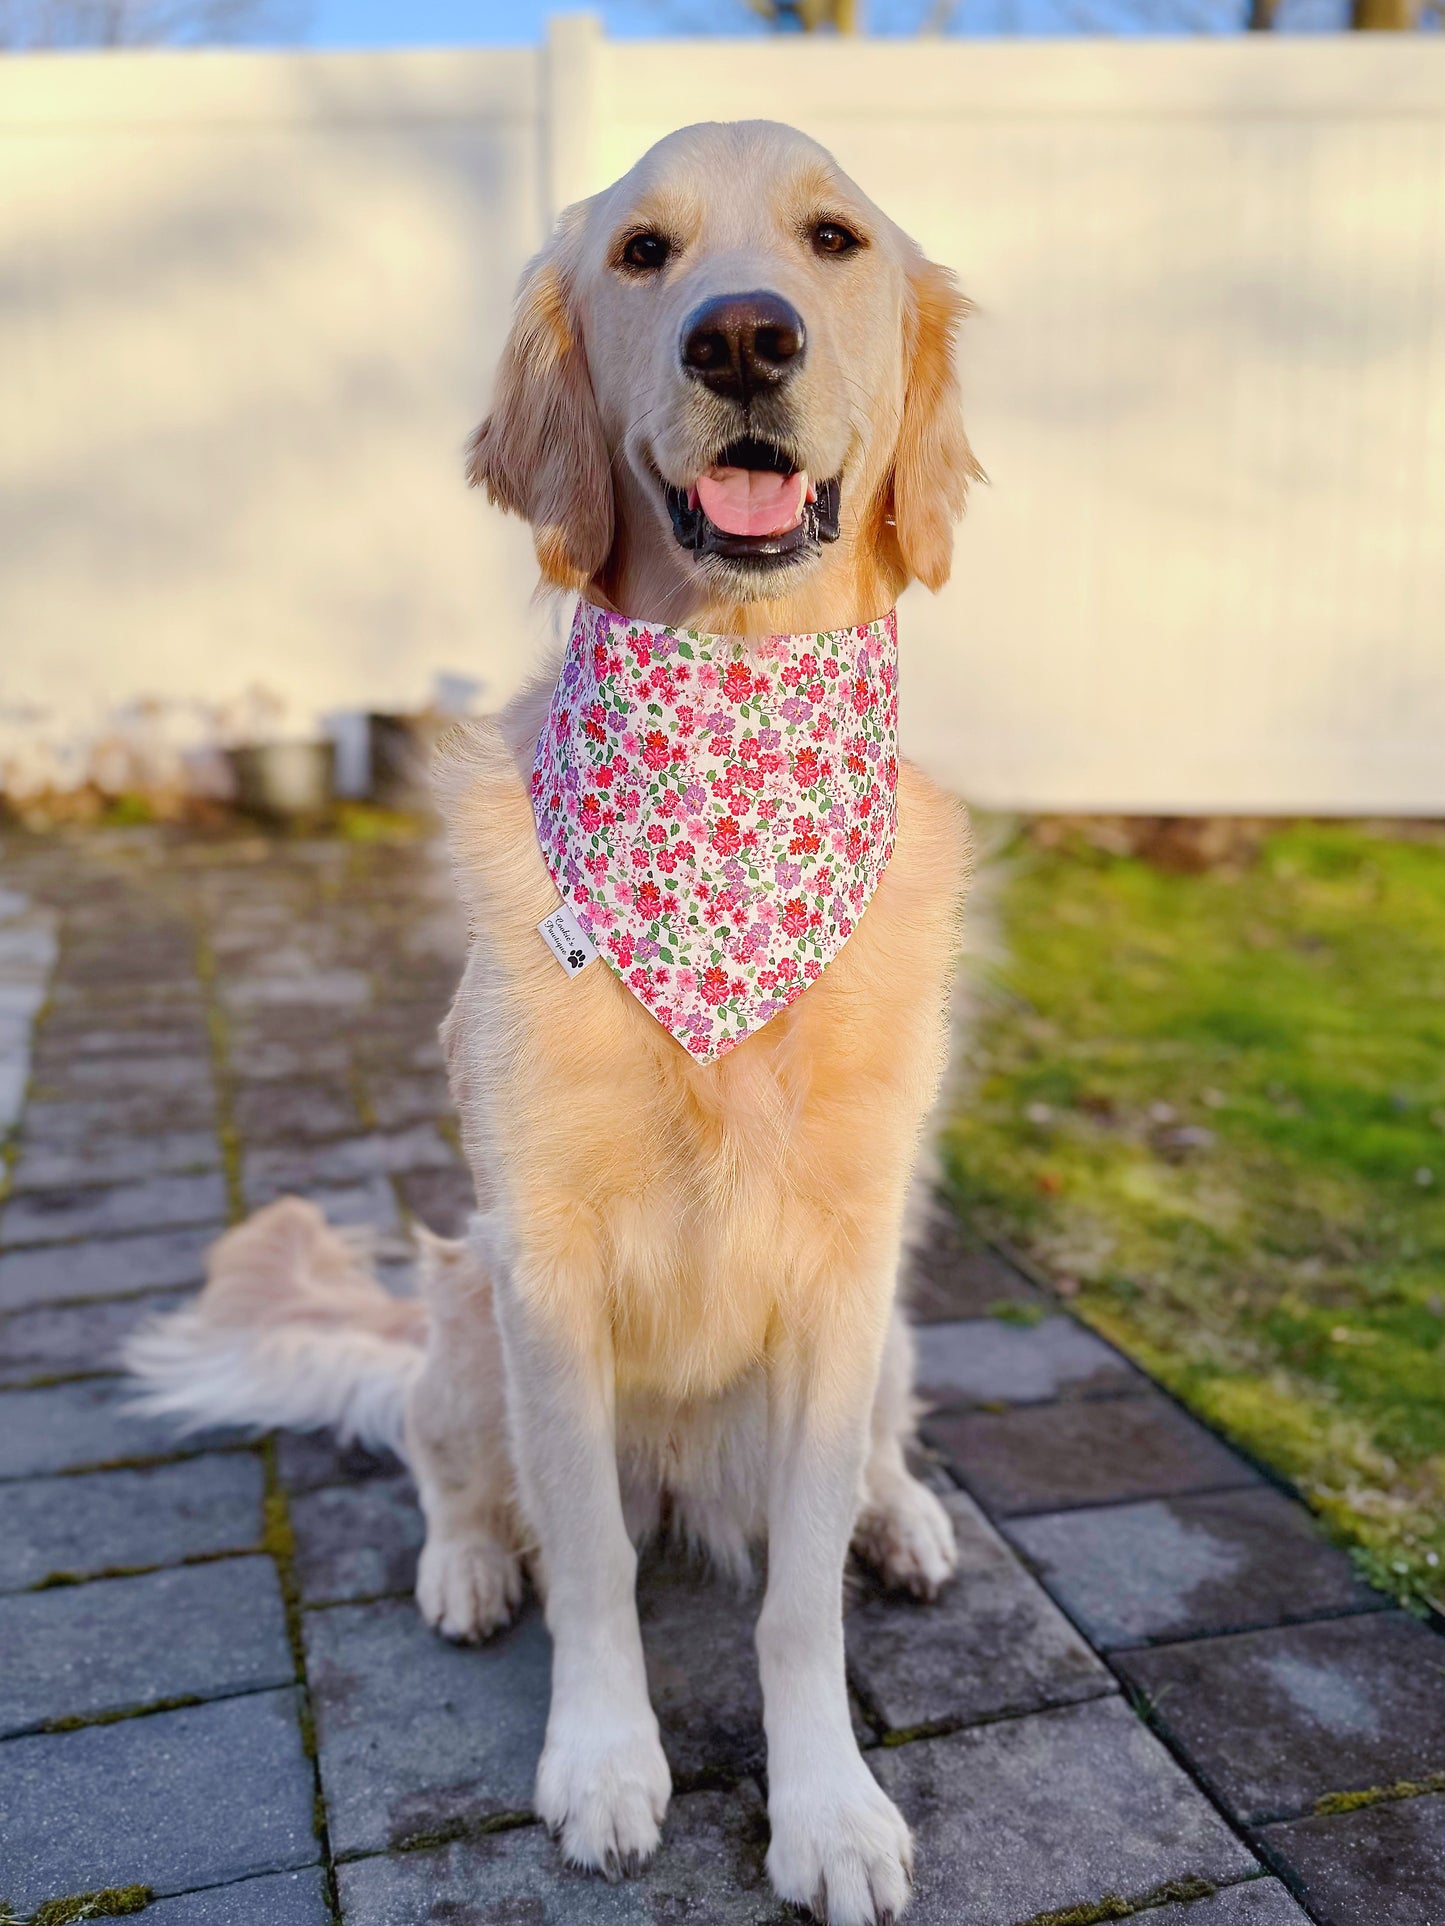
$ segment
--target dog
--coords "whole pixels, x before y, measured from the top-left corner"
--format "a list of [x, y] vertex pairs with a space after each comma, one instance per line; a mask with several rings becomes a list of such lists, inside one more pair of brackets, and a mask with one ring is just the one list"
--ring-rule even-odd
[[[129, 1352], [152, 1406], [187, 1420], [333, 1428], [399, 1449], [414, 1473], [427, 1525], [415, 1592], [424, 1619], [452, 1640], [482, 1639], [515, 1613], [529, 1571], [543, 1596], [553, 1644], [552, 1696], [535, 1802], [570, 1864], [616, 1876], [641, 1867], [658, 1846], [671, 1780], [647, 1692], [634, 1591], [638, 1543], [667, 1526], [736, 1570], [766, 1541], [768, 1571], [756, 1638], [765, 1702], [771, 1883], [779, 1896], [846, 1926], [893, 1920], [909, 1900], [909, 1828], [870, 1774], [850, 1727], [841, 1596], [850, 1545], [890, 1583], [932, 1599], [957, 1561], [948, 1514], [904, 1461], [915, 1427], [910, 1336], [895, 1297], [911, 1184], [947, 1057], [947, 1005], [968, 856], [963, 811], [906, 762], [864, 800], [892, 848], [842, 946], [753, 1026], [719, 1044], [672, 1035], [617, 968], [566, 949], [562, 968], [539, 934], [562, 887], [542, 859], [534, 761], [557, 711], [555, 662], [499, 718], [462, 726], [441, 748], [435, 781], [472, 940], [442, 1038], [479, 1208], [462, 1243], [426, 1239], [420, 1300], [391, 1297], [309, 1203], [284, 1199], [220, 1240], [198, 1303], [143, 1333]], [[772, 122], [692, 126], [662, 140], [616, 185], [567, 211], [522, 282], [490, 412], [469, 448], [470, 481], [532, 526], [543, 585], [578, 596], [610, 634], [728, 638], [743, 686], [776, 637], [875, 636], [910, 580], [941, 586], [975, 463], [962, 425], [956, 354], [964, 297], [811, 139]]]

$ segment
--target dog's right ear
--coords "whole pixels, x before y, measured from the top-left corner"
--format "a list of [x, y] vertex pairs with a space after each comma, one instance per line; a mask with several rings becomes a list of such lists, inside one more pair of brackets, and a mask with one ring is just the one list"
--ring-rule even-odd
[[543, 579], [560, 588], [580, 591], [603, 567], [612, 546], [614, 508], [609, 461], [572, 299], [573, 241], [580, 228], [580, 209], [567, 210], [552, 241], [524, 272], [498, 373], [494, 406], [469, 445], [467, 473], [471, 484], [485, 489], [490, 500], [530, 522]]

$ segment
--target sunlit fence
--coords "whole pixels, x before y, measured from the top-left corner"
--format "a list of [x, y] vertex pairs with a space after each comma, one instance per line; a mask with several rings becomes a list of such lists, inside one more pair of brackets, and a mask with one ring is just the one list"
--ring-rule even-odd
[[815, 133], [932, 254], [956, 267], [978, 304], [966, 348], [971, 433], [993, 483], [975, 498], [948, 591], [910, 594], [903, 617], [905, 735], [912, 752], [977, 801], [1032, 807], [1445, 812], [1445, 41], [1430, 36], [1152, 43], [609, 42], [574, 18], [537, 50], [341, 55], [223, 53], [19, 58], [0, 63], [0, 752], [18, 784], [78, 768], [117, 716], [169, 743], [255, 725], [307, 731], [328, 711], [415, 705], [442, 671], [479, 678], [499, 698], [521, 677], [549, 615], [533, 609], [530, 544], [463, 489], [460, 450], [485, 402], [516, 276], [558, 206], [606, 182], [670, 126], [702, 118], [783, 117]]

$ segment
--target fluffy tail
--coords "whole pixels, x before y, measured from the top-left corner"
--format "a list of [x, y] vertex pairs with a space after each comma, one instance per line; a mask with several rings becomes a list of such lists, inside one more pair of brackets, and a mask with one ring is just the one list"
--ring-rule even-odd
[[209, 1253], [207, 1285], [192, 1305], [142, 1326], [124, 1348], [124, 1364], [142, 1385], [137, 1410], [176, 1419], [184, 1431], [219, 1425], [335, 1431], [343, 1443], [352, 1440], [402, 1453], [406, 1393], [423, 1366], [428, 1318], [423, 1302], [391, 1296], [369, 1272], [360, 1251], [329, 1227], [319, 1208], [300, 1198], [282, 1198], [223, 1236]]

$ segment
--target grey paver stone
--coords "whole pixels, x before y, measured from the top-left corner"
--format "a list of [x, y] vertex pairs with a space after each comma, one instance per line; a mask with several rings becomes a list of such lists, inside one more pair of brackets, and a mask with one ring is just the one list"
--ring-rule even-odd
[[368, 1083], [367, 1094], [371, 1110], [379, 1127], [388, 1130], [398, 1129], [409, 1124], [449, 1117], [452, 1109], [446, 1079], [438, 1075], [375, 1077]]
[[550, 1647], [542, 1620], [535, 1610], [481, 1647], [450, 1646], [424, 1625], [410, 1599], [331, 1608], [305, 1614], [306, 1649], [332, 1846], [340, 1854], [384, 1849], [455, 1825], [529, 1810], [548, 1706]]
[[238, 1132], [247, 1144], [305, 1141], [312, 1138], [353, 1137], [361, 1125], [355, 1099], [344, 1085], [303, 1083], [289, 1084], [258, 1083], [243, 1086], [237, 1091], [233, 1114]]
[[5, 1868], [6, 1897], [22, 1914], [47, 1898], [130, 1883], [150, 1884], [161, 1895], [315, 1862], [319, 1851], [312, 1830], [313, 1775], [302, 1749], [296, 1691], [286, 1688], [60, 1734], [19, 1738], [3, 1747], [6, 1796], [0, 1807], [0, 1862]]
[[[195, 1449], [195, 1441], [182, 1439], [173, 1420], [137, 1416], [131, 1406], [136, 1388], [126, 1380], [96, 1378], [39, 1389], [0, 1392], [0, 1478], [29, 1478], [41, 1474], [142, 1459], [176, 1456]], [[235, 1433], [206, 1433], [210, 1445], [231, 1441]]]
[[288, 1083], [295, 1079], [333, 1081], [346, 1078], [350, 1065], [350, 1052], [342, 1039], [323, 1035], [294, 1040], [277, 1036], [236, 1034], [232, 1037], [228, 1066], [240, 1086]]
[[1305, 1508], [1273, 1490], [1261, 1489], [1156, 1500], [1018, 1519], [1006, 1531], [1092, 1641], [1103, 1648], [1260, 1627], [1338, 1612], [1382, 1609], [1387, 1600], [1360, 1582], [1346, 1554], [1328, 1544]]
[[52, 1100], [34, 1096], [25, 1111], [25, 1145], [55, 1150], [80, 1150], [104, 1145], [128, 1133], [151, 1133], [182, 1129], [216, 1129], [219, 1118], [213, 1090], [198, 1085], [174, 1091], [148, 1091], [123, 1096]]
[[897, 1731], [948, 1723], [966, 1723], [1094, 1697], [1117, 1689], [1111, 1675], [965, 1495], [957, 1494], [945, 1501], [956, 1525], [960, 1555], [959, 1573], [937, 1601], [929, 1603], [873, 1592], [860, 1598], [846, 1618], [850, 1675], [887, 1729]]
[[290, 1512], [296, 1547], [296, 1576], [305, 1604], [327, 1603], [411, 1591], [415, 1581], [417, 1560], [425, 1531], [414, 1485], [409, 1477], [389, 1477], [308, 1492], [291, 1499]]
[[141, 1470], [101, 1472], [72, 1477], [0, 1483], [0, 1591], [23, 1590], [59, 1575], [89, 1576], [100, 1572], [171, 1563], [216, 1552], [254, 1548], [261, 1538], [264, 1477], [258, 1456], [232, 1451]]
[[371, 983], [364, 971], [341, 968], [304, 967], [295, 973], [246, 976], [228, 975], [220, 981], [220, 995], [227, 1008], [239, 1012], [280, 1007], [291, 1008], [319, 1006], [333, 1012], [340, 1009], [359, 1010], [371, 1000]]
[[651, 1700], [658, 1717], [662, 1740], [676, 1783], [681, 1787], [709, 1772], [736, 1775], [761, 1770], [765, 1759], [762, 1707], [754, 1633], [761, 1597], [760, 1588], [742, 1589], [725, 1578], [704, 1573], [680, 1556], [670, 1553], [645, 1559], [638, 1586], [639, 1613]]
[[671, 1926], [780, 1926], [790, 1918], [771, 1896], [763, 1866], [767, 1840], [766, 1816], [757, 1790], [747, 1783], [730, 1792], [704, 1791], [673, 1799], [665, 1824], [661, 1849], [641, 1878], [610, 1885], [599, 1877], [563, 1868], [557, 1847], [537, 1825], [464, 1839], [438, 1849], [341, 1865], [337, 1873], [344, 1926], [431, 1926], [431, 1922], [452, 1921], [458, 1926]]
[[364, 1227], [383, 1232], [400, 1232], [401, 1220], [394, 1191], [388, 1178], [378, 1175], [366, 1181], [348, 1185], [310, 1185], [279, 1180], [260, 1182], [246, 1187], [246, 1202], [252, 1212], [284, 1195], [301, 1196], [317, 1204], [331, 1225], [338, 1227]]
[[1153, 1394], [1026, 1407], [1000, 1412], [975, 1411], [929, 1419], [923, 1429], [961, 1479], [989, 1510], [1007, 1514], [1260, 1483], [1259, 1475], [1212, 1435], [1163, 1398]]
[[456, 1153], [431, 1124], [418, 1124], [402, 1132], [373, 1134], [324, 1144], [276, 1144], [248, 1151], [243, 1162], [243, 1183], [248, 1193], [279, 1182], [291, 1187], [350, 1183], [396, 1172], [451, 1167], [456, 1164]]
[[276, 1443], [278, 1477], [290, 1493], [300, 1493], [331, 1486], [343, 1486], [367, 1479], [395, 1477], [402, 1469], [400, 1460], [388, 1452], [375, 1452], [357, 1443], [343, 1446], [326, 1434], [279, 1433]]
[[0, 1679], [0, 1735], [32, 1730], [56, 1719], [90, 1715], [187, 1697], [212, 1697], [290, 1683], [295, 1676], [276, 1571], [270, 1559], [255, 1556], [0, 1597], [0, 1649], [8, 1654]]
[[1260, 1837], [1267, 1853], [1288, 1872], [1320, 1926], [1445, 1926], [1445, 1795], [1381, 1801], [1350, 1813], [1304, 1819], [1268, 1828]]
[[1154, 1736], [1116, 1697], [1005, 1721], [869, 1754], [869, 1764], [916, 1831], [917, 1881], [911, 1917], [921, 1926], [1011, 1926], [1041, 1913], [1101, 1901], [1109, 1895], [1136, 1900], [1172, 1879], [1234, 1880], [1253, 1871], [1256, 1863]]
[[1188, 1902], [1167, 1903], [1137, 1914], [1138, 1926], [1310, 1926], [1309, 1918], [1284, 1886], [1274, 1879], [1264, 1878], [1222, 1888], [1210, 1896]]
[[146, 1926], [332, 1926], [323, 1870], [318, 1866], [240, 1881], [159, 1901], [146, 1909]]
[[51, 1001], [55, 1009], [63, 1013], [84, 1008], [94, 1017], [98, 1012], [105, 1021], [129, 1021], [140, 1015], [166, 1016], [181, 1008], [199, 1006], [201, 1000], [199, 982], [179, 980], [153, 982], [144, 977], [110, 983], [79, 977], [73, 982], [63, 973], [52, 986]]
[[917, 1384], [920, 1396], [937, 1407], [978, 1402], [1037, 1402], [1083, 1392], [1135, 1388], [1144, 1382], [1135, 1368], [1071, 1317], [1051, 1316], [1032, 1326], [1021, 1326], [990, 1317], [927, 1324], [917, 1332]]
[[430, 1028], [417, 1027], [390, 1031], [374, 1030], [357, 1039], [356, 1050], [358, 1061], [372, 1071], [382, 1070], [389, 1074], [445, 1071], [445, 1062], [436, 1033], [436, 1010], [433, 1008]]
[[218, 1138], [210, 1131], [191, 1129], [158, 1132], [148, 1135], [117, 1135], [79, 1150], [24, 1145], [13, 1175], [15, 1191], [63, 1188], [140, 1180], [158, 1175], [203, 1172], [219, 1168], [221, 1160]]
[[62, 1017], [48, 1016], [37, 1040], [37, 1061], [42, 1069], [80, 1057], [87, 1058], [145, 1056], [187, 1057], [204, 1056], [210, 1047], [205, 1024], [199, 1011], [184, 1019], [161, 1015], [126, 1024], [100, 1023], [82, 1008]]
[[139, 1324], [158, 1312], [175, 1309], [179, 1300], [174, 1293], [58, 1306], [41, 1306], [0, 1316], [0, 1385], [19, 1385], [39, 1378], [114, 1373], [120, 1368], [120, 1347]]
[[1377, 1613], [1120, 1653], [1117, 1664], [1148, 1697], [1160, 1722], [1232, 1814], [1256, 1822], [1299, 1814], [1325, 1794], [1420, 1778], [1445, 1768], [1445, 1646], [1437, 1635], [1399, 1612]]
[[44, 1089], [50, 1097], [101, 1098], [113, 1101], [118, 1097], [158, 1092], [168, 1098], [175, 1092], [190, 1091], [201, 1094], [211, 1091], [211, 1063], [204, 1048], [171, 1056], [147, 1056], [123, 1059], [91, 1058], [76, 1054], [63, 1064], [54, 1064]]
[[223, 1220], [202, 1226], [0, 1254], [0, 1310], [172, 1288], [200, 1283], [205, 1276], [205, 1255], [211, 1243], [225, 1231]]
[[1029, 1304], [1043, 1309], [1047, 1299], [1014, 1265], [970, 1233], [949, 1210], [939, 1209], [930, 1219], [908, 1253], [904, 1271], [904, 1295], [915, 1323], [982, 1316], [1001, 1303]]
[[406, 1173], [400, 1180], [400, 1188], [408, 1210], [424, 1225], [438, 1235], [454, 1237], [464, 1234], [469, 1219], [476, 1209], [475, 1187], [470, 1172], [459, 1164], [448, 1170]]
[[170, 1226], [210, 1224], [225, 1217], [227, 1202], [225, 1182], [220, 1172], [197, 1175], [165, 1176], [104, 1188], [46, 1190], [16, 1195], [0, 1211], [0, 1238], [7, 1246], [47, 1243]]

